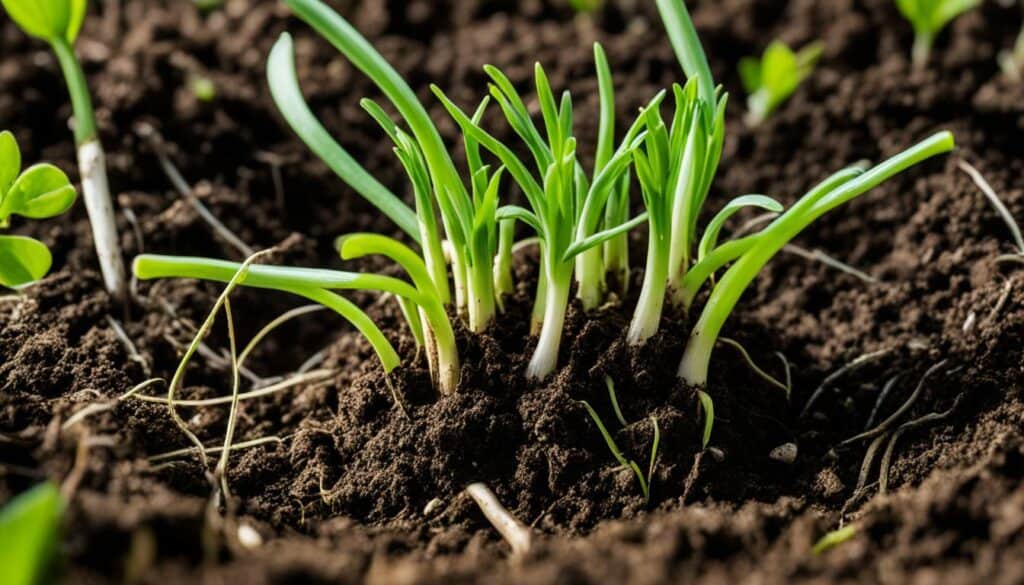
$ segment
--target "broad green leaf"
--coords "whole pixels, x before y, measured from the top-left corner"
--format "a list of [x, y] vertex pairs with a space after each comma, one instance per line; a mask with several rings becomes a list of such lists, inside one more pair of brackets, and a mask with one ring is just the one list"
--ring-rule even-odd
[[19, 147], [12, 133], [8, 131], [0, 132], [0, 203], [2, 203], [4, 196], [19, 174], [21, 167], [21, 156]]
[[64, 172], [55, 166], [47, 163], [42, 163], [30, 167], [16, 179], [0, 207], [0, 218], [15, 214], [34, 219], [42, 219], [56, 216], [70, 208], [76, 197], [76, 192]]
[[44, 244], [31, 238], [20, 236], [0, 236], [0, 286], [11, 288], [22, 286], [43, 278], [48, 272], [52, 264], [51, 254]]
[[12, 20], [29, 35], [48, 41], [61, 39], [73, 44], [81, 27], [87, 7], [87, 0], [0, 0]]
[[7, 585], [32, 585], [41, 583], [48, 570], [48, 565], [57, 549], [58, 532], [63, 506], [61, 495], [54, 484], [46, 482], [12, 499], [0, 512], [0, 583]]

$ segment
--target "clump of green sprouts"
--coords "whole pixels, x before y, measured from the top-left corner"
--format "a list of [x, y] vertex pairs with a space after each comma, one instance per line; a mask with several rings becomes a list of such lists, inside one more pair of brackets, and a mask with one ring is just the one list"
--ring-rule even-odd
[[954, 19], [965, 12], [974, 8], [981, 4], [981, 0], [896, 0], [896, 4], [900, 12], [911, 24], [914, 30], [915, 38], [912, 50], [912, 61], [915, 68], [922, 69], [926, 66], [936, 39], [940, 32]]
[[[716, 150], [707, 149], [708, 136], [715, 136], [717, 115], [710, 114], [724, 108], [723, 99], [714, 88], [708, 63], [683, 0], [658, 0], [657, 4], [675, 51], [686, 74], [697, 87], [690, 91], [676, 89], [676, 112], [669, 127], [652, 115], [647, 128], [648, 136], [660, 134], [661, 152], [676, 153], [670, 160], [682, 160], [681, 171], [665, 164], [660, 174], [641, 172], [642, 163], [636, 165], [641, 184], [672, 185], [670, 193], [683, 199], [673, 207], [684, 211], [681, 218], [674, 214], [671, 239], [650, 244], [668, 247], [674, 240], [679, 247], [660, 252], [683, 260], [669, 266], [678, 272], [669, 275], [672, 297], [683, 311], [690, 311], [698, 293], [717, 271], [725, 269], [724, 274], [714, 282], [685, 349], [678, 373], [682, 380], [694, 386], [706, 385], [711, 356], [722, 327], [746, 289], [764, 266], [794, 238], [818, 218], [922, 161], [953, 149], [954, 141], [950, 132], [940, 132], [874, 167], [854, 166], [839, 171], [818, 184], [784, 211], [775, 202], [759, 196], [743, 196], [728, 203], [707, 226], [698, 242], [696, 224], [713, 176], [707, 176], [708, 170], [717, 167], [718, 137], [711, 141]], [[718, 229], [736, 209], [749, 205], [780, 212], [776, 218], [753, 234], [719, 242]], [[712, 153], [703, 166], [689, 161], [700, 160], [701, 146]], [[694, 124], [685, 125], [686, 113], [692, 110]], [[661, 302], [641, 297], [641, 302]], [[643, 343], [643, 336], [630, 341]], [[643, 315], [643, 306], [638, 306], [637, 313]], [[647, 327], [656, 330], [658, 325], [651, 323]], [[685, 136], [672, 136], [681, 131]]]
[[[408, 174], [414, 205], [409, 205], [374, 178], [332, 138], [304, 101], [297, 79], [291, 37], [282, 34], [269, 59], [268, 78], [275, 101], [291, 128], [338, 176], [399, 226], [414, 248], [380, 235], [356, 234], [338, 239], [338, 251], [344, 259], [380, 254], [402, 266], [411, 282], [372, 274], [254, 265], [239, 277], [238, 284], [290, 292], [327, 305], [353, 321], [375, 346], [387, 372], [399, 364], [393, 350], [367, 316], [332, 291], [360, 289], [394, 293], [418, 344], [425, 348], [438, 390], [452, 393], [458, 385], [459, 359], [448, 309], [473, 332], [483, 332], [498, 317], [502, 296], [512, 289], [511, 257], [517, 223], [534, 233], [540, 247], [540, 270], [530, 331], [540, 334], [525, 376], [541, 381], [556, 371], [567, 309], [573, 291], [584, 311], [593, 311], [611, 298], [609, 280], [629, 281], [625, 237], [631, 228], [646, 222], [650, 232], [643, 287], [626, 337], [631, 345], [641, 345], [658, 332], [666, 305], [679, 314], [692, 310], [700, 292], [709, 284], [707, 298], [688, 340], [678, 371], [680, 379], [698, 389], [706, 384], [711, 356], [723, 325], [750, 283], [770, 260], [815, 220], [907, 169], [954, 147], [952, 134], [942, 131], [876, 166], [853, 166], [826, 178], [787, 208], [763, 194], [742, 195], [727, 202], [703, 228], [699, 224], [724, 149], [726, 94], [716, 86], [695, 29], [682, 0], [656, 1], [687, 81], [653, 97], [617, 138], [611, 67], [600, 45], [594, 46], [600, 105], [595, 165], [586, 169], [579, 156], [571, 96], [566, 91], [557, 96], [540, 64], [534, 70], [534, 97], [525, 98], [503, 72], [488, 65], [489, 93], [471, 110], [463, 110], [434, 85], [431, 89], [460, 129], [467, 163], [460, 173], [436, 126], [408, 84], [352, 26], [320, 0], [287, 0], [288, 5], [376, 84], [398, 117], [392, 118], [382, 105], [367, 99], [361, 104], [394, 144], [394, 152]], [[135, 264], [140, 278], [189, 277], [228, 282], [240, 270], [237, 264], [206, 259], [143, 256]], [[747, 207], [769, 211], [775, 218], [753, 233], [732, 239], [721, 236], [730, 217]], [[522, 145], [525, 158], [483, 126], [484, 112], [494, 103]], [[631, 218], [628, 198], [635, 179], [643, 198], [644, 211]], [[700, 403], [706, 415], [705, 446], [714, 420], [711, 396], [701, 390]], [[514, 185], [523, 193], [523, 205], [506, 202], [503, 195]], [[765, 88], [776, 75], [763, 73]], [[663, 116], [666, 100], [673, 107]], [[526, 104], [537, 104], [538, 116]]]
[[127, 285], [108, 182], [104, 150], [99, 139], [92, 101], [83, 71], [74, 53], [74, 46], [87, 10], [87, 0], [0, 0], [10, 17], [26, 34], [49, 43], [61, 67], [70, 96], [74, 115], [74, 130], [83, 195], [89, 217], [98, 258], [107, 290], [116, 297], [123, 299]]
[[746, 57], [739, 62], [739, 71], [744, 87], [748, 94], [747, 103], [748, 112], [746, 118], [748, 124], [755, 126], [761, 123], [795, 92], [798, 87], [812, 72], [823, 51], [822, 43], [817, 42], [807, 45], [795, 52], [787, 45], [780, 41], [773, 41], [766, 49], [761, 57]]
[[[11, 217], [15, 215], [30, 219], [44, 219], [60, 215], [69, 209], [76, 199], [76, 191], [62, 170], [48, 163], [36, 164], [22, 171], [22, 161], [20, 149], [13, 135], [8, 130], [0, 133], [0, 229], [9, 228]], [[49, 272], [52, 262], [52, 256], [45, 244], [32, 238], [22, 236], [0, 235], [0, 286], [14, 288], [26, 285], [42, 278]]]
[[[534, 313], [541, 319], [538, 344], [528, 367], [527, 376], [533, 379], [544, 379], [555, 369], [574, 275], [577, 294], [585, 310], [593, 310], [602, 302], [606, 293], [605, 268], [602, 244], [627, 231], [644, 220], [643, 216], [608, 226], [606, 211], [609, 201], [618, 190], [630, 164], [633, 152], [642, 142], [641, 121], [634, 123], [616, 148], [613, 143], [614, 123], [602, 125], [603, 135], [599, 137], [597, 160], [592, 177], [588, 177], [578, 158], [576, 137], [574, 133], [571, 96], [566, 91], [557, 101], [542, 67], [535, 66], [535, 84], [543, 121], [544, 133], [534, 124], [523, 99], [506, 76], [495, 67], [484, 68], [492, 82], [489, 93], [500, 106], [511, 127], [523, 141], [530, 153], [535, 170], [458, 107], [436, 85], [432, 89], [464, 132], [499, 160], [524, 194], [529, 207], [509, 205], [498, 208], [498, 219], [520, 221], [536, 233], [541, 246], [541, 273]], [[607, 61], [598, 45], [595, 50], [599, 79], [611, 79]], [[611, 92], [610, 84], [601, 83], [601, 92]], [[606, 99], [601, 102], [608, 106], [613, 100]], [[607, 117], [611, 115], [606, 109], [602, 115]]]

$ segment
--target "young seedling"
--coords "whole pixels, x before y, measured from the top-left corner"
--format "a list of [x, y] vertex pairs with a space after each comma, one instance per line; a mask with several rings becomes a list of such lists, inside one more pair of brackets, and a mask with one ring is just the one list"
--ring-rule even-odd
[[[656, 417], [650, 417], [654, 433], [649, 464], [646, 476], [637, 462], [626, 457], [618, 446], [611, 434], [596, 411], [587, 401], [580, 401], [597, 427], [613, 456], [622, 467], [630, 470], [635, 474], [646, 504], [650, 502], [650, 488], [657, 461], [657, 457], [660, 444], [660, 430]], [[617, 406], [617, 402], [614, 398], [614, 386], [609, 384], [609, 391]]]
[[[572, 100], [567, 91], [557, 102], [543, 67], [535, 66], [535, 84], [545, 131], [541, 133], [533, 121], [523, 99], [506, 76], [496, 68], [486, 65], [485, 70], [491, 80], [490, 94], [501, 108], [510, 126], [523, 141], [536, 167], [536, 174], [507, 146], [480, 127], [478, 118], [468, 116], [436, 86], [431, 87], [464, 133], [499, 160], [524, 193], [529, 208], [509, 205], [497, 209], [498, 220], [518, 220], [536, 231], [541, 247], [541, 274], [534, 314], [543, 315], [538, 344], [528, 367], [527, 377], [539, 380], [546, 378], [556, 367], [572, 281], [575, 273], [579, 297], [585, 309], [595, 308], [604, 296], [604, 264], [600, 245], [632, 229], [647, 218], [643, 215], [616, 225], [603, 224], [609, 199], [618, 191], [632, 159], [632, 153], [643, 140], [639, 118], [629, 129], [619, 146], [613, 150], [610, 124], [602, 135], [593, 180], [589, 180], [577, 157], [577, 140], [573, 132]], [[610, 78], [603, 52], [598, 45], [594, 52], [600, 77]], [[611, 84], [601, 84], [604, 93]]]
[[999, 64], [1006, 77], [1016, 82], [1020, 82], [1024, 76], [1024, 44], [1024, 26], [1020, 32], [1012, 49], [1000, 53], [999, 58]]
[[[8, 228], [12, 214], [31, 219], [43, 219], [60, 215], [70, 208], [76, 197], [76, 191], [62, 171], [53, 165], [46, 163], [33, 165], [23, 172], [20, 149], [13, 135], [7, 130], [0, 133], [0, 229]], [[0, 286], [16, 288], [43, 278], [49, 272], [52, 262], [51, 253], [43, 243], [29, 237], [0, 235]]]
[[987, 180], [974, 166], [965, 161], [960, 161], [958, 165], [961, 170], [967, 174], [981, 191], [1006, 225], [1012, 236], [1016, 249], [1013, 253], [1001, 255], [996, 258], [996, 262], [1015, 262], [1024, 264], [1024, 235], [1014, 217]]
[[127, 285], [109, 188], [104, 151], [99, 139], [91, 97], [83, 71], [74, 53], [73, 47], [79, 33], [87, 8], [87, 0], [0, 0], [12, 20], [29, 35], [49, 43], [61, 67], [70, 95], [74, 116], [74, 130], [83, 195], [86, 204], [101, 269], [107, 290], [117, 298], [124, 298]]
[[[398, 354], [380, 330], [365, 313], [352, 303], [332, 291], [337, 290], [372, 290], [391, 293], [417, 309], [405, 311], [414, 334], [424, 331], [424, 325], [419, 321], [418, 310], [425, 315], [426, 327], [432, 332], [431, 361], [437, 387], [443, 393], [453, 393], [459, 381], [459, 360], [453, 330], [426, 267], [413, 250], [389, 238], [367, 234], [354, 234], [339, 241], [340, 253], [347, 259], [370, 254], [383, 254], [399, 264], [409, 273], [414, 285], [386, 276], [319, 269], [256, 265], [248, 266], [237, 282], [242, 286], [286, 292], [300, 296], [334, 310], [355, 326], [370, 342], [377, 354], [386, 373], [393, 371], [401, 362]], [[134, 261], [134, 273], [139, 279], [172, 278], [192, 278], [227, 283], [232, 281], [242, 266], [232, 262], [202, 258], [142, 255]]]
[[51, 563], [59, 548], [59, 531], [64, 508], [64, 501], [57, 486], [48, 482], [33, 488], [12, 499], [0, 511], [0, 583], [7, 585], [34, 585], [45, 582], [44, 577], [53, 578], [53, 567]]
[[[680, 378], [691, 385], [700, 387], [706, 384], [711, 355], [724, 323], [746, 289], [764, 266], [795, 237], [821, 216], [867, 192], [894, 176], [932, 157], [951, 151], [955, 145], [950, 132], [940, 132], [869, 170], [858, 165], [842, 170], [823, 181], [756, 233], [717, 244], [717, 233], [722, 223], [741, 206], [754, 205], [775, 212], [781, 211], [777, 203], [761, 196], [747, 196], [732, 201], [708, 225], [696, 256], [696, 263], [691, 264], [689, 250], [694, 239], [696, 219], [714, 172], [705, 170], [717, 168], [717, 157], [705, 158], [714, 165], [686, 165], [688, 151], [700, 154], [700, 146], [708, 144], [707, 136], [713, 136], [700, 128], [713, 128], [711, 113], [724, 109], [724, 104], [713, 89], [707, 59], [682, 0], [656, 0], [677, 56], [690, 80], [685, 89], [676, 88], [676, 114], [670, 133], [657, 115], [648, 111], [647, 135], [660, 137], [645, 153], [684, 152], [669, 160], [684, 160], [679, 176], [699, 189], [672, 190], [682, 199], [683, 221], [673, 221], [672, 238], [684, 231], [678, 247], [671, 250], [681, 261], [670, 260], [670, 267], [679, 267], [673, 296], [685, 310], [691, 306], [698, 292], [714, 273], [730, 264], [724, 275], [715, 283], [687, 344], [678, 372]], [[663, 185], [678, 185], [683, 179], [670, 180], [673, 170], [656, 172], [657, 166], [644, 164], [642, 154], [635, 163], [642, 187], [646, 182], [652, 191]], [[688, 129], [685, 125], [687, 113], [694, 118]], [[664, 216], [665, 212], [651, 210], [651, 216]], [[691, 160], [699, 160], [703, 157], [690, 155]]]
[[819, 42], [812, 43], [795, 52], [781, 41], [773, 41], [760, 57], [746, 57], [739, 62], [739, 71], [744, 87], [748, 94], [747, 103], [748, 110], [746, 120], [750, 126], [759, 125], [780, 105], [792, 95], [799, 86], [812, 72], [823, 51], [823, 44]]
[[981, 4], [981, 0], [896, 0], [896, 5], [905, 18], [911, 22], [915, 35], [915, 39], [912, 51], [912, 58], [913, 66], [917, 69], [923, 69], [927, 64], [935, 41], [938, 35], [953, 19], [967, 11]]
[[[502, 171], [485, 166], [479, 158], [479, 147], [470, 137], [466, 139], [469, 187], [463, 182], [436, 127], [413, 91], [388, 62], [348, 22], [320, 0], [286, 0], [295, 14], [312, 26], [376, 84], [397, 111], [408, 132], [390, 118], [380, 106], [370, 100], [363, 100], [362, 105], [382, 127], [395, 144], [395, 152], [409, 175], [415, 196], [415, 211], [375, 180], [339, 145], [334, 141], [305, 104], [295, 74], [292, 42], [288, 34], [282, 35], [272, 53], [268, 67], [268, 75], [273, 96], [280, 110], [296, 133], [346, 182], [400, 226], [411, 238], [419, 243], [433, 283], [445, 305], [450, 302], [450, 290], [435, 208], [436, 202], [449, 245], [456, 306], [459, 313], [467, 316], [471, 331], [481, 332], [493, 321], [496, 309], [495, 276], [495, 259], [498, 249], [497, 191]], [[480, 119], [487, 101], [480, 105], [474, 118]]]

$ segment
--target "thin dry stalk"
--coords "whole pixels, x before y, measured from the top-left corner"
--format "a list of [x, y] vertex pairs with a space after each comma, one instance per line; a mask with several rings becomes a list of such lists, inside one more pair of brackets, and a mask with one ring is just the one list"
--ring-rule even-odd
[[530, 529], [509, 512], [499, 501], [491, 489], [484, 484], [478, 482], [467, 486], [466, 491], [477, 504], [487, 519], [511, 546], [514, 555], [520, 556], [529, 552], [532, 542], [532, 533]]

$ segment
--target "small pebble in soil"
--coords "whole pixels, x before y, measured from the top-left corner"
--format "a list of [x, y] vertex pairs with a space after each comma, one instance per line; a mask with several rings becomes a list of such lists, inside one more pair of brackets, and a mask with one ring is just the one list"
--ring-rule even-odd
[[798, 452], [797, 444], [790, 442], [778, 446], [769, 453], [770, 458], [776, 461], [787, 464], [792, 464], [796, 459]]
[[259, 533], [251, 526], [243, 523], [244, 524], [239, 525], [237, 532], [238, 542], [244, 547], [248, 549], [255, 549], [261, 547], [263, 543], [263, 540]]
[[721, 449], [717, 447], [708, 447], [707, 450], [711, 457], [717, 462], [721, 462], [725, 460], [725, 452]]

